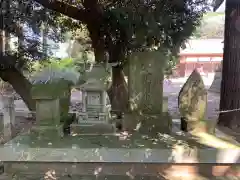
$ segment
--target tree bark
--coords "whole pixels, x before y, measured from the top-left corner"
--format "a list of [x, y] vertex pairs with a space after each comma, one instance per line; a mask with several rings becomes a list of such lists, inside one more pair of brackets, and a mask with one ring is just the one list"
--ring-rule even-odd
[[12, 85], [12, 86], [16, 92], [20, 95], [22, 99], [30, 111], [35, 111], [36, 108], [35, 103], [31, 96], [31, 89], [32, 85], [31, 84], [23, 75], [23, 74], [13, 67], [6, 69], [0, 71], [0, 78], [6, 82], [7, 82]]
[[[225, 33], [224, 48], [224, 52], [222, 68], [221, 96], [220, 101], [220, 111], [225, 111], [229, 110], [240, 109], [240, 60], [239, 62], [240, 56], [240, 15], [239, 17], [240, 11], [240, 3], [235, 0], [226, 0], [225, 21]], [[220, 113], [219, 118], [218, 125], [227, 127], [233, 130], [237, 130], [240, 126], [240, 111], [238, 110], [237, 111], [225, 112]]]
[[113, 111], [120, 112], [124, 112], [127, 110], [128, 104], [128, 90], [124, 75], [123, 68], [122, 66], [115, 66], [117, 67], [112, 67], [112, 85], [110, 89], [109, 88], [108, 93], [112, 108]]

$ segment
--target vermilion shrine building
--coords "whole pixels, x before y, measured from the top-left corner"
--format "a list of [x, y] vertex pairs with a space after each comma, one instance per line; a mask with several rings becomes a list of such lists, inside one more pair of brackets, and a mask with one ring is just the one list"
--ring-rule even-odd
[[206, 75], [213, 74], [218, 67], [222, 65], [221, 64], [223, 56], [223, 40], [221, 39], [207, 39], [205, 40], [191, 40], [186, 44], [186, 48], [180, 51], [180, 59], [179, 64], [178, 64], [174, 74], [179, 77], [189, 76], [194, 69], [198, 68], [201, 74]]

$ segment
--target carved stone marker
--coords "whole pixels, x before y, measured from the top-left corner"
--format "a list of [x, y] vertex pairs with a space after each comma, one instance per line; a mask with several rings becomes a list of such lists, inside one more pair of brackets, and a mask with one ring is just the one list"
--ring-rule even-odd
[[135, 110], [140, 111], [144, 113], [157, 114], [161, 114], [162, 110], [163, 100], [163, 84], [164, 74], [163, 76], [164, 60], [165, 58], [161, 52], [157, 51], [150, 52], [144, 52], [134, 53], [131, 58], [129, 62], [129, 75], [128, 79], [129, 89], [129, 101], [131, 110]]
[[15, 110], [14, 101], [14, 97], [10, 96], [2, 96], [1, 99], [3, 102], [3, 132], [4, 138], [5, 140], [9, 140], [12, 136], [14, 132], [15, 120]]
[[153, 51], [149, 52], [141, 52], [133, 53], [129, 62], [128, 84], [129, 92], [129, 99], [130, 113], [126, 114], [124, 119], [123, 128], [129, 131], [138, 131], [144, 133], [151, 131], [154, 135], [158, 132], [168, 131], [171, 130], [171, 119], [167, 111], [167, 103], [168, 99], [163, 97], [163, 91], [164, 67], [166, 58], [163, 52], [159, 51]]
[[201, 77], [201, 76], [196, 69], [195, 69], [189, 77], [184, 85], [180, 91], [178, 98], [178, 105], [181, 117], [181, 130], [186, 131], [190, 131], [195, 129], [197, 124], [199, 126], [199, 122], [204, 120], [205, 113], [207, 104], [207, 92], [205, 88], [204, 83]]

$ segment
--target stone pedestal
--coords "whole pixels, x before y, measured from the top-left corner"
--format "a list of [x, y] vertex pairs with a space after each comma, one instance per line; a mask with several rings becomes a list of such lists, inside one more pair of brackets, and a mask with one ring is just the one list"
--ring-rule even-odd
[[31, 128], [31, 134], [35, 137], [63, 137], [64, 133], [63, 132], [63, 125], [59, 125], [57, 126], [35, 126]]
[[36, 102], [36, 117], [37, 125], [42, 126], [52, 126], [59, 125], [60, 123], [60, 106], [59, 99], [52, 99], [48, 98], [50, 99], [37, 99]]
[[163, 81], [164, 77], [163, 74], [164, 66], [164, 62], [165, 58], [162, 53], [158, 51], [152, 52], [144, 52], [134, 53], [129, 62], [129, 76], [128, 80], [129, 88], [129, 99], [130, 109], [133, 111], [140, 111], [144, 113], [151, 114], [159, 114], [162, 112], [163, 94]]
[[15, 111], [14, 98], [11, 96], [2, 96], [3, 106], [3, 131], [4, 139], [6, 140], [11, 139], [14, 133], [15, 119]]
[[53, 136], [62, 137], [63, 135], [63, 127], [64, 126], [60, 125], [60, 106], [59, 99], [50, 99], [45, 98], [47, 99], [37, 99], [36, 102], [36, 119], [37, 123], [30, 131], [33, 135], [38, 137], [43, 136], [49, 136], [49, 137]]
[[150, 134], [154, 135], [158, 133], [170, 133], [172, 129], [172, 119], [169, 113], [167, 112], [163, 112], [160, 114], [141, 114], [133, 112], [134, 113], [129, 113], [124, 115], [123, 124], [123, 130], [130, 131], [130, 132], [135, 131], [139, 132], [143, 134]]

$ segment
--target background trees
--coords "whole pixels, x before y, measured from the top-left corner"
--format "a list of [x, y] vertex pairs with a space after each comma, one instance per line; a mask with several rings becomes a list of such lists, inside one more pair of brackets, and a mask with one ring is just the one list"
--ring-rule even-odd
[[193, 35], [193, 38], [200, 39], [216, 39], [218, 38], [223, 39], [224, 37], [224, 30], [225, 14], [223, 13], [211, 12], [207, 12], [203, 17], [201, 23], [201, 25], [196, 28], [196, 30]]
[[[30, 108], [28, 109], [34, 110], [35, 104], [30, 96], [30, 91], [31, 85], [27, 79], [23, 74], [23, 71], [28, 69], [32, 62], [42, 59], [44, 53], [49, 52], [54, 47], [44, 47], [48, 49], [44, 52], [43, 44], [41, 36], [42, 28], [42, 24], [46, 22], [48, 30], [46, 34], [47, 38], [57, 42], [62, 40], [62, 32], [68, 31], [74, 27], [74, 21], [68, 20], [59, 13], [50, 10], [46, 11], [42, 6], [30, 0], [24, 0], [20, 1], [16, 0], [6, 1], [8, 0], [1, 0], [0, 23], [0, 30], [1, 34], [0, 41], [0, 69], [1, 67], [0, 74], [1, 79], [11, 84], [15, 90], [22, 98], [26, 104]], [[15, 38], [15, 47], [10, 47], [10, 45]]]

